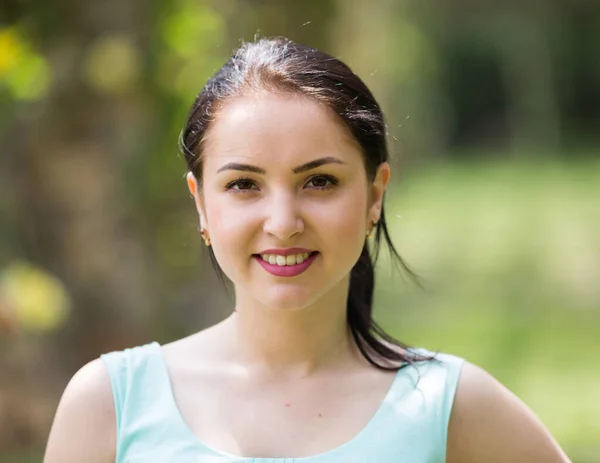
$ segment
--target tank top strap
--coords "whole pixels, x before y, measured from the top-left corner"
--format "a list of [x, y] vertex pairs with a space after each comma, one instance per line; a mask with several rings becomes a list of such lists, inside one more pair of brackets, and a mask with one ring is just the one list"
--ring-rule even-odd
[[170, 399], [170, 381], [162, 359], [161, 347], [158, 343], [154, 342], [145, 345], [101, 355], [109, 374], [113, 394], [116, 418], [117, 434], [117, 462], [122, 461], [122, 454], [137, 453], [135, 447], [149, 440], [156, 442], [163, 442], [169, 438], [169, 433], [173, 422], [172, 403]]
[[[422, 461], [441, 462], [445, 461], [448, 425], [460, 373], [464, 359], [448, 354], [433, 352], [421, 348], [413, 350], [417, 353], [435, 357], [435, 359], [405, 366], [401, 369], [385, 402], [377, 423], [371, 430], [373, 434], [372, 439], [387, 435], [388, 448], [390, 452], [409, 459], [405, 461]], [[389, 442], [396, 442], [399, 447], [395, 448]]]
[[439, 361], [438, 368], [441, 372], [440, 376], [444, 381], [443, 390], [440, 394], [440, 417], [444, 426], [444, 443], [447, 436], [447, 430], [457, 389], [461, 371], [465, 361], [463, 358], [454, 355], [443, 353], [437, 353], [435, 358]]

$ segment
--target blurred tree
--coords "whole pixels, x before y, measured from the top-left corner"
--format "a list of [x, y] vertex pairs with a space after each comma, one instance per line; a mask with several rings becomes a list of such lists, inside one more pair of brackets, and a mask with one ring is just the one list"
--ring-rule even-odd
[[[10, 150], [17, 175], [18, 203], [15, 207], [21, 248], [26, 256], [40, 263], [60, 277], [70, 289], [76, 306], [63, 340], [63, 364], [74, 366], [92, 358], [105, 346], [129, 344], [133, 325], [139, 340], [144, 337], [152, 299], [151, 268], [143, 259], [143, 243], [136, 228], [135, 214], [123, 188], [129, 182], [124, 176], [125, 168], [136, 154], [136, 142], [151, 128], [149, 116], [152, 109], [139, 71], [149, 42], [145, 33], [150, 21], [149, 13], [143, 2], [121, 2], [63, 1], [55, 5], [60, 12], [48, 26], [39, 30], [43, 53], [48, 59], [54, 74], [53, 87], [45, 99], [21, 109], [23, 116], [15, 121], [13, 128], [19, 135]], [[45, 22], [43, 8], [30, 11], [30, 20]], [[66, 346], [78, 345], [76, 352]]]
[[[151, 128], [151, 113], [155, 111], [146, 92], [142, 71], [149, 44], [148, 33], [152, 18], [146, 2], [101, 2], [64, 0], [50, 6], [25, 3], [11, 5], [12, 28], [3, 30], [0, 41], [4, 53], [2, 63], [8, 97], [4, 94], [3, 114], [5, 133], [11, 141], [3, 145], [3, 163], [10, 169], [9, 187], [13, 203], [3, 205], [11, 222], [9, 254], [16, 254], [47, 269], [67, 286], [74, 308], [65, 328], [51, 334], [21, 334], [9, 343], [0, 384], [3, 412], [0, 421], [0, 447], [32, 445], [43, 441], [52, 413], [55, 397], [74, 370], [103, 351], [147, 340], [153, 298], [152, 267], [144, 256], [144, 242], [134, 208], [127, 194], [127, 168], [142, 146], [137, 143]], [[50, 302], [40, 305], [40, 297], [63, 297], [34, 270], [24, 268], [6, 281], [4, 301], [12, 302], [18, 319], [30, 326], [49, 326], [53, 312]], [[52, 79], [39, 82], [39, 69], [51, 69]], [[5, 58], [12, 42], [13, 59]]]

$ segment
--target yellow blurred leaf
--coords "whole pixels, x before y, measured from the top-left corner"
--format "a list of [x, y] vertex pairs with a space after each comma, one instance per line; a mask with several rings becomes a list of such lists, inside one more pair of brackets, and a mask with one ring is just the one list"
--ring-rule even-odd
[[43, 56], [34, 52], [24, 36], [15, 28], [0, 29], [0, 85], [4, 85], [15, 99], [29, 101], [39, 99], [45, 95], [50, 87], [51, 73], [47, 62]]
[[17, 68], [7, 76], [6, 82], [14, 97], [19, 100], [36, 100], [45, 95], [50, 85], [50, 73], [47, 65], [45, 61], [42, 57], [34, 55], [24, 56], [24, 58]]
[[83, 77], [87, 84], [98, 92], [106, 94], [118, 94], [130, 90], [139, 79], [141, 71], [140, 56], [138, 49], [129, 37], [122, 35], [112, 35], [102, 37], [94, 42], [88, 50], [83, 67]]
[[13, 315], [18, 325], [25, 331], [38, 332], [45, 332], [54, 330], [61, 326], [66, 319], [70, 306], [70, 298], [62, 282], [42, 269], [26, 262], [15, 262], [6, 269], [0, 280], [0, 291], [4, 300], [13, 311]]
[[2, 77], [12, 70], [17, 64], [19, 57], [23, 52], [23, 47], [20, 38], [13, 28], [8, 28], [6, 29], [0, 29], [0, 78]]

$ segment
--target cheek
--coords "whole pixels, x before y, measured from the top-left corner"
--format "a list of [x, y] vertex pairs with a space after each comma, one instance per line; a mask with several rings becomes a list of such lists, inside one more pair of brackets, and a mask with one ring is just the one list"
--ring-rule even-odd
[[367, 197], [363, 190], [359, 188], [352, 188], [342, 194], [333, 202], [324, 206], [316, 207], [310, 215], [314, 225], [322, 236], [326, 236], [329, 244], [333, 244], [337, 247], [343, 247], [348, 251], [358, 246], [360, 251], [364, 242], [364, 232], [367, 214]]
[[337, 221], [345, 226], [354, 228], [348, 230], [348, 232], [355, 230], [359, 233], [364, 226], [367, 215], [367, 198], [366, 187], [359, 183], [359, 185], [353, 187], [349, 187], [339, 198], [337, 202], [330, 212], [332, 216], [335, 215]]
[[253, 220], [256, 216], [243, 202], [234, 200], [226, 195], [220, 194], [216, 194], [207, 196], [206, 206], [207, 216], [210, 228], [213, 233], [218, 234], [218, 241], [230, 243], [239, 241], [239, 236], [244, 235], [252, 224]]
[[257, 221], [256, 214], [252, 214], [251, 208], [238, 207], [230, 200], [226, 198], [214, 197], [207, 201], [207, 207], [206, 211], [213, 244], [213, 251], [219, 263], [227, 273], [231, 271], [235, 265], [239, 264], [240, 256], [247, 254], [250, 259], [249, 238], [256, 225]]

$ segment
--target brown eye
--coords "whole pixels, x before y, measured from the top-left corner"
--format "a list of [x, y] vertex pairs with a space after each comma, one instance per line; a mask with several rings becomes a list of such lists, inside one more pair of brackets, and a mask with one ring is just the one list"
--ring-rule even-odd
[[254, 189], [256, 186], [254, 182], [250, 179], [245, 178], [241, 178], [231, 182], [226, 185], [225, 189], [228, 190], [245, 191]]
[[307, 184], [310, 187], [321, 190], [329, 189], [338, 184], [338, 180], [336, 178], [328, 175], [317, 175], [312, 177]]

